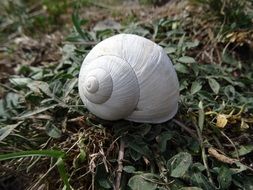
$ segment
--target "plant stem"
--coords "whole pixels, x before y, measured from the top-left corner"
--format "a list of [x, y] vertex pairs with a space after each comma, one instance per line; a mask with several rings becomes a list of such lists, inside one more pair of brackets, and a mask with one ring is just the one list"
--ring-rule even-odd
[[118, 158], [118, 166], [116, 178], [114, 190], [120, 190], [121, 180], [122, 173], [123, 169], [123, 163], [124, 155], [125, 143], [121, 138], [120, 142], [120, 146]]
[[201, 149], [201, 154], [203, 163], [207, 173], [207, 176], [211, 184], [214, 185], [214, 183], [212, 179], [211, 175], [207, 162], [207, 157], [205, 151], [204, 143], [203, 142], [203, 138], [201, 132], [199, 128], [196, 124], [195, 122], [194, 125], [197, 131], [199, 141]]
[[184, 130], [190, 134], [193, 138], [198, 139], [198, 138], [195, 133], [196, 132], [185, 125], [185, 124], [178, 120], [174, 119], [172, 119], [173, 122], [179, 126]]

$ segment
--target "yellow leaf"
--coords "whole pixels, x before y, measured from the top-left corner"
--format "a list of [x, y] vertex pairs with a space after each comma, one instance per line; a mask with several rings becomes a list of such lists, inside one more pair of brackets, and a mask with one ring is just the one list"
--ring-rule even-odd
[[226, 38], [229, 38], [233, 36], [235, 34], [233, 32], [228, 34], [227, 33]]
[[253, 123], [253, 117], [251, 118], [244, 118], [244, 121], [248, 123]]
[[223, 114], [218, 114], [217, 119], [216, 126], [220, 128], [224, 128], [226, 125], [228, 121], [227, 119], [227, 115]]
[[205, 115], [217, 115], [219, 113], [212, 111], [209, 111], [205, 112]]
[[243, 129], [248, 129], [249, 127], [249, 126], [242, 117], [241, 122], [240, 128]]

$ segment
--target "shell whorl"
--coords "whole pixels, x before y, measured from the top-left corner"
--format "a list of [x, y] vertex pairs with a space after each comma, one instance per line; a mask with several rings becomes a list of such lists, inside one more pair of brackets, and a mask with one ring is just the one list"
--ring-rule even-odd
[[110, 73], [109, 74], [106, 70], [98, 68], [99, 69], [95, 69], [91, 70], [85, 78], [82, 86], [84, 95], [90, 102], [99, 104], [103, 103], [109, 99], [112, 93], [113, 87], [113, 82]]
[[86, 89], [88, 93], [93, 93], [97, 92], [97, 91], [99, 87], [99, 83], [96, 77], [92, 76], [88, 77], [87, 78], [85, 81], [85, 82], [84, 86], [85, 84], [85, 89]]
[[110, 120], [114, 120], [124, 118], [129, 116], [133, 111], [135, 109], [139, 99], [139, 87], [138, 80], [131, 66], [124, 60], [116, 56], [106, 55], [105, 56], [101, 56], [88, 62], [84, 61], [84, 65], [81, 69], [79, 79], [79, 90], [80, 96], [82, 100], [90, 111], [94, 113], [101, 118]]

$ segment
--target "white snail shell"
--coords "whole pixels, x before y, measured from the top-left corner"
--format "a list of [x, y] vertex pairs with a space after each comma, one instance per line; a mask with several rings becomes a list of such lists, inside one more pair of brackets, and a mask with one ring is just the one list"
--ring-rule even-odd
[[88, 110], [100, 118], [108, 120], [113, 120], [124, 119], [137, 122], [150, 123], [162, 123], [172, 118], [176, 113], [178, 108], [179, 90], [179, 85], [177, 76], [174, 68], [169, 58], [161, 47], [149, 40], [139, 36], [130, 34], [119, 34], [104, 40], [95, 46], [89, 53], [83, 61], [79, 75], [79, 80], [78, 84], [79, 92], [81, 98]]

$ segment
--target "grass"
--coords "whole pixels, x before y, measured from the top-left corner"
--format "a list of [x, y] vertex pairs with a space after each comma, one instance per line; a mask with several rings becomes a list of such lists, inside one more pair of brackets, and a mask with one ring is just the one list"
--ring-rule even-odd
[[[253, 71], [251, 58], [241, 54], [236, 41], [232, 43], [218, 37], [228, 34], [227, 30], [208, 30], [221, 21], [215, 17], [206, 20], [206, 17], [197, 17], [195, 11], [191, 11], [186, 15], [180, 15], [176, 18], [166, 17], [153, 21], [140, 22], [137, 15], [132, 23], [121, 21], [125, 24], [120, 30], [108, 29], [97, 31], [92, 30], [77, 11], [72, 16], [73, 29], [65, 39], [65, 44], [61, 44], [62, 48], [62, 57], [56, 61], [37, 61], [27, 64], [28, 57], [46, 57], [39, 51], [32, 51], [34, 47], [27, 45], [25, 50], [18, 46], [9, 55], [15, 57], [15, 52], [25, 54], [27, 57], [18, 57], [20, 63], [15, 70], [15, 74], [1, 83], [2, 97], [0, 101], [0, 161], [1, 165], [0, 180], [0, 188], [7, 189], [19, 182], [26, 189], [112, 189], [115, 185], [127, 190], [144, 189], [148, 190], [181, 189], [246, 189], [252, 189], [253, 176], [252, 160], [253, 148], [251, 140], [253, 135], [253, 95]], [[180, 105], [179, 110], [175, 118], [165, 123], [156, 125], [135, 123], [122, 120], [114, 122], [103, 121], [89, 113], [83, 105], [78, 95], [77, 84], [77, 78], [82, 61], [91, 48], [102, 40], [110, 36], [124, 32], [137, 34], [153, 40], [162, 46], [172, 59], [180, 82]], [[120, 176], [118, 169], [122, 172], [120, 183], [115, 180]], [[239, 30], [230, 27], [229, 34]], [[242, 45], [252, 51], [246, 42]], [[200, 11], [206, 11], [206, 3]], [[230, 20], [226, 23], [229, 27]], [[120, 157], [124, 157], [122, 163]], [[209, 36], [204, 35], [209, 32]]]

